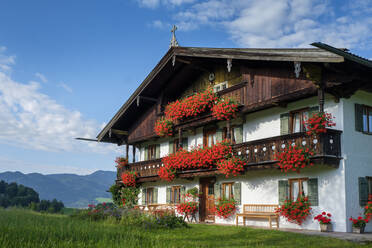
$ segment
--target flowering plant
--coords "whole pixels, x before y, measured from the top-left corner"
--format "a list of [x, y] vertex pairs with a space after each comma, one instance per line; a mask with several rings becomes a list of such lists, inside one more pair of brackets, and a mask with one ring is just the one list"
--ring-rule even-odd
[[122, 157], [117, 157], [115, 161], [117, 169], [118, 168], [122, 168], [128, 165], [128, 160], [126, 158]]
[[291, 170], [296, 172], [299, 173], [301, 169], [302, 169], [308, 166], [312, 166], [314, 164], [310, 162], [310, 156], [314, 155], [314, 153], [308, 148], [302, 148], [295, 145], [293, 146], [290, 145], [289, 147], [285, 149], [281, 152], [276, 155], [276, 158], [278, 161], [277, 165], [281, 168], [282, 171], [286, 172]]
[[350, 216], [349, 220], [352, 221], [352, 226], [358, 228], [365, 227], [366, 223], [370, 222], [369, 221], [369, 219], [367, 218], [364, 219], [364, 218], [360, 216], [356, 219], [355, 219], [351, 217]]
[[203, 92], [197, 93], [193, 95], [180, 100], [177, 100], [168, 104], [165, 108], [165, 111], [164, 111], [166, 119], [174, 121], [179, 120], [190, 117], [196, 116], [202, 113], [211, 108], [213, 104], [217, 98], [216, 94], [214, 93], [212, 89], [208, 89]]
[[310, 204], [307, 197], [302, 197], [296, 200], [297, 201], [286, 200], [283, 205], [282, 205], [275, 211], [280, 215], [284, 217], [290, 222], [300, 225], [302, 225], [302, 224], [311, 213], [310, 214], [311, 210]]
[[330, 213], [322, 212], [322, 214], [320, 214], [314, 217], [314, 220], [316, 220], [321, 224], [327, 224], [331, 223], [331, 215]]
[[370, 194], [369, 197], [369, 199], [366, 206], [365, 207], [364, 213], [366, 218], [369, 220], [372, 218], [372, 194]]
[[176, 171], [175, 169], [168, 166], [166, 167], [161, 167], [158, 171], [158, 176], [162, 179], [166, 181], [170, 182], [174, 180]]
[[219, 218], [224, 218], [224, 219], [228, 218], [233, 215], [236, 211], [237, 209], [236, 205], [237, 205], [236, 201], [233, 199], [229, 199], [219, 198], [217, 203], [212, 210]]
[[173, 124], [173, 122], [172, 121], [165, 118], [161, 118], [157, 120], [155, 124], [155, 131], [157, 135], [162, 137], [167, 136], [172, 136]]
[[232, 157], [232, 158], [220, 161], [217, 165], [217, 168], [223, 175], [224, 173], [227, 179], [230, 175], [236, 176], [240, 173], [244, 171], [244, 165], [247, 163], [242, 160], [236, 157]]
[[179, 214], [188, 215], [194, 214], [197, 210], [198, 208], [198, 204], [199, 203], [190, 201], [191, 202], [185, 202], [181, 203], [175, 207], [177, 208], [176, 209]]
[[131, 171], [127, 171], [123, 173], [122, 174], [121, 176], [123, 184], [128, 187], [134, 187], [136, 186], [136, 182], [137, 172]]
[[213, 105], [212, 110], [212, 115], [218, 119], [219, 120], [229, 120], [235, 117], [238, 110], [238, 104], [235, 100], [231, 99], [226, 99], [228, 100], [221, 99], [217, 104]]
[[[198, 148], [191, 151], [180, 149], [175, 153], [162, 158], [162, 162], [164, 166], [160, 169], [158, 173], [159, 177], [163, 179], [168, 181], [172, 181], [177, 170], [199, 169], [202, 168], [210, 169], [214, 168], [223, 160], [230, 158], [232, 150], [230, 143], [223, 141], [211, 147]], [[230, 172], [228, 169], [227, 171], [229, 174]]]
[[327, 129], [325, 128], [330, 127], [337, 125], [333, 122], [334, 117], [329, 113], [326, 113], [318, 112], [316, 113], [315, 113], [309, 118], [305, 121], [304, 122], [305, 126], [307, 130], [307, 135], [317, 135], [322, 133], [326, 133]]

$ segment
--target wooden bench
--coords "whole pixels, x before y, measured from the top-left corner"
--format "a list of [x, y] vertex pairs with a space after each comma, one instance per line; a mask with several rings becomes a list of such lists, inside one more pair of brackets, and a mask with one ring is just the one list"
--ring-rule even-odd
[[246, 219], [253, 218], [268, 219], [269, 223], [270, 229], [272, 228], [272, 220], [276, 220], [276, 228], [279, 228], [279, 216], [275, 211], [279, 206], [280, 205], [264, 204], [244, 204], [243, 207], [243, 213], [237, 213], [236, 216], [236, 224], [238, 227], [238, 221], [239, 217], [243, 217], [243, 221], [244, 227], [246, 224]]

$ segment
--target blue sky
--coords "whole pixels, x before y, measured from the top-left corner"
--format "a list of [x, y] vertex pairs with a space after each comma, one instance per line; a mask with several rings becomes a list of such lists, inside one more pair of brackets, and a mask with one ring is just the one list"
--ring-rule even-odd
[[166, 52], [169, 46], [171, 24], [178, 25], [177, 38], [181, 46], [226, 47], [308, 47], [311, 42], [320, 41], [339, 47], [347, 47], [353, 52], [372, 59], [372, 0], [336, 1], [298, 0], [204, 0], [112, 0], [108, 1], [88, 0], [59, 1], [41, 0], [26, 1], [2, 0], [0, 4], [0, 172], [10, 170], [14, 171], [47, 173], [68, 172], [83, 174], [99, 169], [114, 170], [114, 158], [123, 153], [125, 147], [75, 141], [74, 137], [95, 137], [100, 130], [110, 119]]

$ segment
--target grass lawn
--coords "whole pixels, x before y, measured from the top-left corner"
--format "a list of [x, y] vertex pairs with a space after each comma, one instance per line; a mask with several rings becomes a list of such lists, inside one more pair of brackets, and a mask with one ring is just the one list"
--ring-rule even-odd
[[23, 210], [6, 210], [0, 209], [0, 248], [12, 247], [16, 248], [35, 247], [101, 247], [105, 248], [114, 247], [123, 247], [127, 248], [134, 247], [206, 247], [318, 247], [361, 247], [361, 245], [335, 239], [303, 235], [272, 230], [265, 230], [228, 226], [200, 225], [192, 225], [188, 228], [170, 230], [166, 229], [158, 229], [152, 230], [136, 228], [115, 224], [108, 222], [92, 222], [74, 219], [64, 215], [56, 215], [35, 213]]

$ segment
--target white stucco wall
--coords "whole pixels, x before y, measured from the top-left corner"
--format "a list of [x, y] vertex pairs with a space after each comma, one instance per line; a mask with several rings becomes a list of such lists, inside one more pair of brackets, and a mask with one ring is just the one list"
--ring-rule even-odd
[[[243, 140], [244, 142], [267, 138], [281, 135], [280, 134], [280, 115], [295, 110], [307, 107], [312, 107], [318, 105], [318, 101], [317, 97], [313, 97], [306, 99], [302, 100], [291, 103], [285, 108], [278, 107], [256, 112], [246, 115], [246, 120], [243, 126]], [[330, 95], [326, 95], [325, 107], [325, 111], [332, 114], [335, 118], [334, 120], [337, 125], [333, 129], [343, 130], [342, 117], [342, 106], [334, 101]]]
[[[251, 171], [242, 177], [229, 179], [218, 177], [218, 181], [242, 181], [242, 204], [278, 204], [278, 180], [302, 177], [318, 178], [319, 206], [313, 207], [313, 215], [300, 227], [294, 224], [288, 223], [281, 217], [280, 223], [281, 227], [310, 229], [319, 230], [319, 224], [312, 218], [317, 214], [323, 211], [329, 212], [333, 215], [332, 220], [334, 231], [350, 231], [351, 225], [348, 219], [351, 215], [355, 217], [363, 211], [359, 206], [358, 176], [372, 176], [372, 136], [356, 132], [354, 126], [354, 102], [372, 105], [372, 94], [360, 92], [349, 99], [342, 99], [337, 104], [330, 95], [326, 95], [325, 111], [335, 116], [336, 129], [343, 131], [342, 138], [342, 156], [345, 160], [341, 160], [338, 169], [325, 166], [317, 166], [305, 170], [300, 174], [286, 174], [276, 170]], [[306, 107], [317, 106], [317, 96], [288, 104], [287, 108], [272, 108], [247, 115], [243, 128], [244, 141], [251, 141], [280, 135], [280, 114]], [[199, 177], [192, 181], [181, 180], [168, 183], [162, 181], [154, 183], [147, 183], [143, 186], [158, 186], [158, 203], [166, 203], [166, 187], [174, 185], [184, 185], [188, 188], [199, 186]], [[189, 150], [203, 144], [203, 135], [202, 128], [198, 128], [194, 134], [187, 133]], [[161, 144], [161, 156], [165, 156], [169, 151], [168, 142], [163, 140]], [[268, 225], [267, 220], [263, 221], [248, 221], [248, 225]], [[227, 223], [234, 224], [234, 218], [227, 221], [216, 218], [216, 223]], [[143, 161], [145, 150], [141, 147], [141, 158]], [[372, 230], [370, 223], [366, 230]]]
[[[372, 135], [364, 134], [355, 130], [355, 103], [372, 106], [372, 94], [360, 91], [348, 99], [341, 99], [344, 107], [344, 124], [345, 128], [342, 139], [342, 146], [343, 156], [345, 160], [346, 168], [346, 220], [352, 216], [356, 219], [356, 217], [363, 214], [364, 210], [359, 206], [359, 192], [358, 177], [372, 176]], [[372, 223], [368, 223], [366, 229], [366, 231], [372, 232]], [[348, 231], [351, 231], [351, 224], [348, 220]]]

